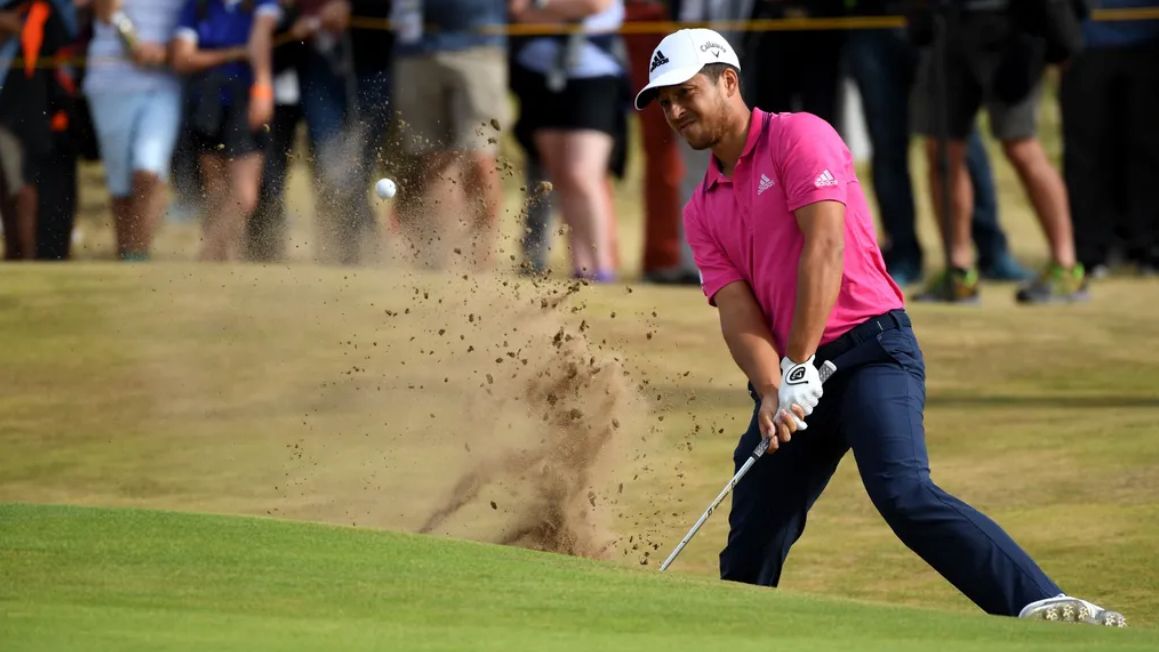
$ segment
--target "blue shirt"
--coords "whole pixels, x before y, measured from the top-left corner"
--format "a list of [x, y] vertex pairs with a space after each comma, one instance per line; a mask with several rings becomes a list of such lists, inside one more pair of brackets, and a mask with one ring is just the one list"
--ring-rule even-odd
[[392, 7], [392, 21], [396, 26], [396, 54], [403, 56], [462, 50], [482, 46], [505, 47], [506, 38], [503, 32], [507, 21], [506, 0], [394, 0]]
[[[1105, 21], [1086, 20], [1083, 26], [1083, 34], [1086, 48], [1105, 48], [1128, 47], [1151, 44], [1159, 46], [1159, 20]], [[1146, 7], [1159, 8], [1159, 0], [1094, 0], [1091, 8], [1102, 9], [1113, 9]]]
[[[226, 49], [245, 45], [248, 41], [257, 15], [270, 15], [280, 18], [281, 10], [277, 0], [186, 0], [177, 22], [176, 37], [192, 41], [202, 50]], [[236, 61], [223, 64], [211, 70], [228, 78], [241, 80], [247, 83], [252, 80], [252, 72], [247, 61]]]

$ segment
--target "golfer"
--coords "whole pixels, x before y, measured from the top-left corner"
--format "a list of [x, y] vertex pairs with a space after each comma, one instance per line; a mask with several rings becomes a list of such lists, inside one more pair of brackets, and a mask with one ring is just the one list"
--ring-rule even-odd
[[[756, 409], [733, 457], [739, 467], [763, 436], [771, 447], [734, 491], [727, 545], [719, 557], [722, 579], [776, 587], [787, 555], [804, 530], [807, 514], [848, 450], [852, 448], [861, 478], [874, 505], [903, 542], [982, 609], [991, 614], [1123, 625], [1122, 615], [1066, 595], [996, 523], [940, 488], [930, 478], [923, 428], [924, 364], [900, 291], [887, 274], [876, 240], [874, 224], [847, 147], [831, 126], [813, 114], [751, 111], [742, 99], [739, 60], [729, 43], [715, 31], [689, 28], [666, 36], [651, 56], [649, 82], [636, 97], [637, 110], [657, 99], [669, 123], [695, 150], [711, 149], [714, 159], [684, 211], [685, 230], [701, 272], [703, 291], [719, 312], [724, 339], [736, 363], [748, 377]], [[830, 360], [838, 369], [822, 390], [817, 367]]]

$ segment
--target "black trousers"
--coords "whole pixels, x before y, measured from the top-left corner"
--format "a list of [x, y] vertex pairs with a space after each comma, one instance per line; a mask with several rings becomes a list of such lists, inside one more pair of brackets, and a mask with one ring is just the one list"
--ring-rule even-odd
[[70, 257], [71, 241], [77, 209], [78, 187], [78, 154], [67, 133], [53, 133], [50, 151], [38, 179], [38, 199], [39, 205], [36, 232], [36, 258], [40, 260], [66, 260]]
[[[902, 542], [987, 613], [1013, 616], [1031, 602], [1063, 592], [995, 522], [936, 485], [931, 477], [924, 433], [925, 375], [924, 360], [907, 315], [899, 310], [866, 321], [836, 341], [818, 349], [817, 361], [832, 360], [837, 367], [817, 408], [808, 420], [809, 429], [772, 454], [761, 457], [733, 491], [728, 542], [720, 557], [721, 579], [775, 587], [791, 547], [804, 531], [807, 515], [846, 453], [851, 450], [870, 500]], [[754, 414], [733, 455], [737, 469], [744, 463], [761, 438], [756, 416], [760, 399], [754, 394]]]
[[1153, 201], [1154, 174], [1159, 168], [1159, 53], [1159, 46], [1145, 48], [1088, 49], [1074, 58], [1063, 76], [1060, 95], [1064, 138], [1064, 174], [1070, 197], [1078, 258], [1087, 266], [1106, 263], [1111, 249], [1119, 243], [1134, 262], [1159, 264], [1159, 205]]

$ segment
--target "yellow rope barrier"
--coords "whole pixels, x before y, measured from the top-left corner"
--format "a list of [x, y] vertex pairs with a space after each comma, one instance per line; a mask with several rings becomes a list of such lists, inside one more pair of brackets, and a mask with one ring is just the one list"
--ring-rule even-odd
[[[817, 18], [796, 18], [714, 21], [643, 21], [623, 23], [619, 28], [602, 33], [627, 35], [650, 34], [665, 34], [684, 28], [710, 27], [719, 31], [734, 32], [758, 32], [886, 29], [905, 27], [905, 16], [888, 16], [860, 16]], [[479, 28], [485, 34], [517, 36], [543, 36], [568, 34], [581, 30], [582, 26], [558, 24], [527, 24], [514, 23]], [[1143, 7], [1139, 8], [1094, 9], [1090, 19], [1100, 22], [1141, 21], [1159, 20], [1159, 7]], [[350, 19], [351, 29], [390, 31], [393, 27], [388, 19], [355, 16]], [[51, 58], [38, 63], [38, 68], [52, 68], [62, 64], [76, 66], [100, 64], [102, 60], [87, 60], [82, 55], [63, 61]], [[23, 60], [18, 58], [11, 63], [11, 68], [23, 68]], [[283, 36], [276, 43], [280, 44], [293, 40]], [[122, 58], [108, 58], [109, 62]]]

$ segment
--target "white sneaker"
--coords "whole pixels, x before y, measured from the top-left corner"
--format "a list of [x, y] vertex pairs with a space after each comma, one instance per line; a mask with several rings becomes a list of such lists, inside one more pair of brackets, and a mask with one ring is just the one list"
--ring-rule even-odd
[[1126, 627], [1126, 621], [1123, 615], [1117, 612], [1104, 609], [1090, 602], [1062, 594], [1057, 596], [1033, 602], [1025, 606], [1019, 614], [1019, 618], [1033, 619], [1060, 622], [1071, 622], [1101, 625], [1112, 627]]

